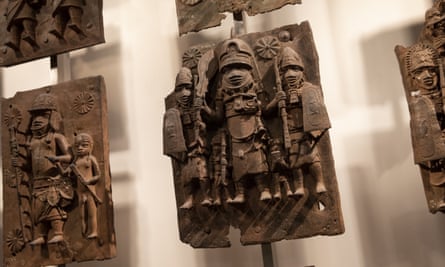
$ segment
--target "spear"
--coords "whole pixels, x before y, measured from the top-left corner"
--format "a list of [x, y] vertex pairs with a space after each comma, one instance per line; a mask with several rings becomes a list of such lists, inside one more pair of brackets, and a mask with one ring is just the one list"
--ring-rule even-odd
[[[291, 146], [291, 141], [289, 132], [288, 121], [288, 116], [286, 108], [286, 100], [280, 100], [278, 103], [279, 112], [282, 120], [282, 126], [284, 143], [284, 147], [288, 150]], [[274, 69], [276, 80], [277, 92], [279, 92], [283, 91], [278, 65], [278, 56], [275, 57], [274, 65]]]
[[[23, 196], [23, 192], [29, 192], [29, 186], [24, 183], [21, 178], [23, 174], [19, 167], [14, 166], [14, 171], [16, 182], [16, 187], [18, 200], [19, 210], [20, 210], [19, 215], [20, 224], [23, 234], [24, 241], [27, 242], [32, 239], [32, 223], [29, 217], [31, 213], [29, 209], [31, 205], [25, 205], [22, 198], [30, 200], [30, 194], [24, 195]], [[10, 105], [8, 112], [5, 114], [4, 121], [9, 130], [10, 144], [10, 153], [12, 159], [18, 159], [20, 155], [19, 152], [19, 146], [17, 140], [17, 136], [18, 128], [22, 120], [22, 114], [20, 110], [12, 105]], [[21, 190], [21, 187], [26, 187], [26, 190]], [[25, 217], [25, 214], [28, 214], [28, 218]]]

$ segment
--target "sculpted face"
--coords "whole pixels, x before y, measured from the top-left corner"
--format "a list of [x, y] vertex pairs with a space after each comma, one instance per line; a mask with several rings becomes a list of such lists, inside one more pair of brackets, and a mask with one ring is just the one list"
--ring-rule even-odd
[[80, 140], [76, 140], [75, 146], [76, 152], [77, 155], [82, 156], [88, 155], [91, 151], [91, 144], [89, 140], [82, 139]]
[[51, 111], [47, 110], [45, 111], [36, 111], [36, 113], [35, 113], [31, 123], [31, 130], [34, 131], [42, 131], [47, 130], [49, 126], [49, 122], [51, 114]]
[[413, 76], [415, 85], [420, 89], [428, 90], [432, 90], [436, 88], [438, 83], [437, 70], [437, 68], [431, 67], [424, 67], [416, 69], [413, 73]]
[[303, 73], [300, 68], [291, 66], [290, 66], [283, 69], [282, 70], [284, 81], [288, 88], [297, 88], [303, 79]]
[[183, 105], [187, 105], [191, 103], [192, 99], [192, 86], [193, 85], [186, 84], [176, 87], [175, 92], [177, 102]]

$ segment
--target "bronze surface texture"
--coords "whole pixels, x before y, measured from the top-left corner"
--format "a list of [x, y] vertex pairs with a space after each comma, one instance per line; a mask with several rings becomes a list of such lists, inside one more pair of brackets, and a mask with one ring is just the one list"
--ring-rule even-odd
[[24, 92], [18, 92], [14, 97], [2, 100], [2, 126], [1, 130], [3, 175], [3, 246], [4, 266], [13, 267], [17, 266], [28, 267], [66, 264], [74, 261], [101, 260], [115, 257], [115, 239], [111, 190], [105, 85], [102, 77], [91, 77]]
[[257, 244], [322, 235], [336, 235], [344, 232], [340, 201], [329, 136], [330, 123], [321, 88], [317, 54], [309, 23], [305, 22], [268, 31], [248, 34], [224, 41], [213, 46], [198, 46], [189, 48], [183, 55], [183, 65], [176, 78], [175, 89], [166, 99], [166, 112], [164, 116], [164, 154], [171, 156], [178, 212], [180, 239], [196, 248], [225, 247], [231, 246], [227, 237], [230, 226], [240, 229], [242, 245]]

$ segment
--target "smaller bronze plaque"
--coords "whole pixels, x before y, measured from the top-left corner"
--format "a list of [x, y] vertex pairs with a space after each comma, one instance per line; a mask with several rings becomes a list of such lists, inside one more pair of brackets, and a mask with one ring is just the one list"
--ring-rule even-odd
[[28, 267], [70, 263], [74, 261], [101, 260], [115, 257], [115, 238], [113, 218], [113, 204], [111, 194], [111, 179], [109, 169], [109, 152], [107, 122], [107, 110], [103, 77], [94, 77], [69, 82], [30, 91], [17, 93], [13, 98], [2, 100], [2, 127], [3, 193], [3, 244], [4, 266], [15, 267], [15, 266]]

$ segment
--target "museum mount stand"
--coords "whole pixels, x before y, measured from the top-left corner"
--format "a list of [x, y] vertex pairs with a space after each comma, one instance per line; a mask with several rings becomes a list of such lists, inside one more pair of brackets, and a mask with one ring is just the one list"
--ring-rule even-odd
[[[246, 26], [244, 18], [244, 14], [241, 12], [237, 13], [233, 13], [233, 19], [234, 25], [231, 31], [231, 38], [235, 38], [236, 37], [247, 33], [246, 28]], [[266, 267], [274, 267], [273, 252], [271, 243], [262, 243], [261, 245], [261, 249], [263, 262], [263, 266]], [[313, 265], [309, 266], [307, 267], [316, 267]]]
[[[71, 62], [69, 52], [61, 54], [50, 56], [50, 84], [54, 85], [59, 83], [64, 82], [71, 80]], [[45, 267], [66, 267], [66, 264], [62, 264], [58, 265], [54, 265], [42, 266]]]

